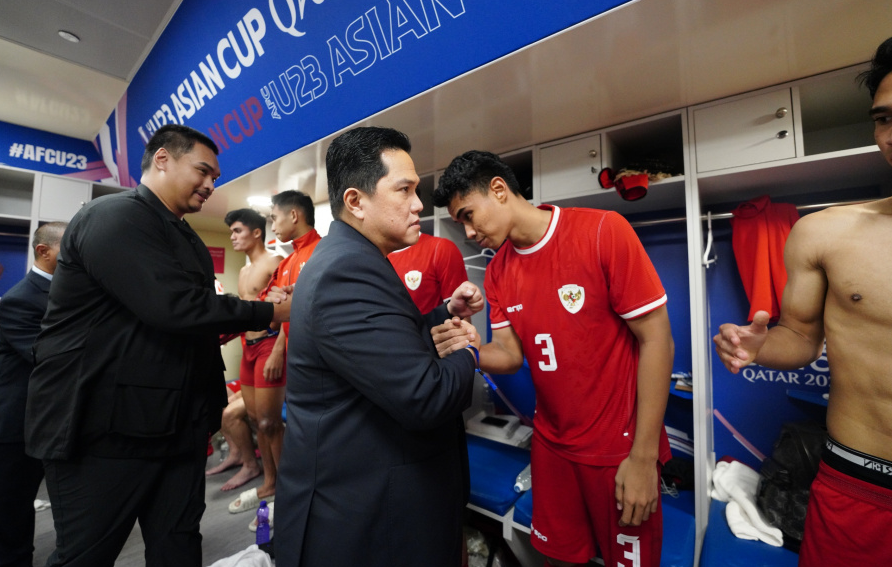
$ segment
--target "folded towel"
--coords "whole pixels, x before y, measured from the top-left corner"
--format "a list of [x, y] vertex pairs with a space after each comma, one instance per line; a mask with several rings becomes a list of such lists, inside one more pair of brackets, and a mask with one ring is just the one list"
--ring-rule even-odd
[[232, 556], [218, 560], [209, 567], [272, 567], [272, 563], [268, 554], [260, 550], [257, 545], [251, 545], [244, 550]]
[[780, 548], [783, 543], [783, 536], [780, 530], [769, 525], [764, 521], [755, 505], [755, 497], [760, 477], [756, 471], [738, 461], [717, 463], [713, 476], [714, 488], [712, 492], [713, 498], [729, 503], [726, 509], [726, 518], [730, 528], [736, 537], [743, 539], [758, 540]]

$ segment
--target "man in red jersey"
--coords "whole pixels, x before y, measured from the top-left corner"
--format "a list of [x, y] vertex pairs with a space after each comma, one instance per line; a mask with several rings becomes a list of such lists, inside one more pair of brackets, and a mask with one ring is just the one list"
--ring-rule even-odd
[[[531, 542], [555, 567], [586, 563], [599, 550], [606, 564], [659, 565], [662, 539], [662, 511], [660, 505], [660, 467], [671, 455], [663, 425], [674, 349], [666, 306], [667, 297], [653, 266], [628, 221], [614, 212], [590, 209], [567, 209], [546, 205], [537, 208], [524, 199], [512, 170], [494, 154], [472, 150], [453, 160], [441, 178], [433, 197], [435, 206], [447, 206], [450, 214], [480, 246], [499, 250], [487, 269], [484, 288], [491, 308], [492, 341], [479, 349], [482, 370], [502, 374], [516, 373], [527, 356], [538, 398], [532, 446], [533, 510]], [[455, 318], [432, 331], [440, 349], [464, 340]]]
[[[888, 343], [892, 314], [889, 285], [892, 274], [888, 253], [878, 252], [878, 244], [892, 242], [892, 199], [886, 198], [874, 202], [829, 208], [803, 217], [792, 228], [783, 254], [788, 277], [783, 295], [779, 323], [768, 329], [769, 313], [757, 311], [751, 325], [723, 324], [713, 340], [722, 363], [734, 374], [751, 362], [782, 370], [800, 368], [821, 356], [825, 339], [832, 380], [826, 423], [829, 436], [810, 495], [799, 562], [800, 567], [824, 565], [892, 565], [892, 542], [887, 534], [892, 518], [892, 380], [888, 377], [892, 356]], [[875, 140], [887, 162], [892, 163], [892, 37], [879, 46], [868, 71], [861, 76], [874, 102], [869, 112], [875, 123]]]
[[[272, 501], [275, 491], [278, 465], [281, 454], [284, 429], [282, 414], [285, 391], [284, 365], [289, 326], [283, 324], [263, 368], [263, 380], [248, 385], [242, 380], [242, 390], [249, 417], [257, 426], [258, 443], [264, 468], [264, 481], [261, 486], [241, 494], [230, 506], [230, 512], [254, 511], [259, 500]], [[287, 190], [272, 196], [271, 228], [281, 242], [291, 242], [294, 251], [279, 263], [266, 289], [260, 295], [264, 297], [272, 287], [284, 288], [295, 283], [303, 266], [310, 257], [321, 238], [314, 228], [314, 205], [309, 196], [297, 190]]]
[[388, 255], [389, 260], [400, 277], [417, 307], [421, 313], [428, 313], [442, 303], [450, 299], [454, 291], [467, 280], [467, 274], [462, 256], [456, 245], [447, 239], [421, 233], [417, 243], [409, 247], [398, 250]]

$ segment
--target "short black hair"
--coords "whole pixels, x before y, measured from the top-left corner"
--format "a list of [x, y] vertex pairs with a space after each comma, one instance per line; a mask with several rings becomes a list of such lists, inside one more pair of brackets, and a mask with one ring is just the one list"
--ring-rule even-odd
[[520, 187], [513, 170], [495, 154], [485, 151], [471, 150], [453, 159], [440, 178], [437, 186], [433, 193], [433, 204], [437, 207], [447, 207], [456, 195], [463, 197], [474, 191], [478, 191], [485, 195], [488, 191], [491, 180], [495, 177], [501, 177], [513, 193], [517, 195], [521, 194]]
[[225, 224], [229, 227], [236, 222], [240, 222], [248, 228], [252, 232], [256, 229], [261, 229], [261, 238], [265, 243], [266, 235], [265, 229], [266, 227], [266, 220], [263, 215], [252, 209], [248, 208], [243, 208], [228, 212], [224, 219]]
[[213, 151], [215, 155], [219, 154], [218, 147], [208, 136], [192, 128], [177, 124], [167, 124], [158, 129], [152, 136], [147, 144], [142, 158], [141, 169], [143, 173], [147, 172], [151, 165], [153, 157], [157, 150], [164, 147], [176, 160], [191, 151], [197, 141]]
[[874, 98], [881, 82], [892, 70], [892, 38], [888, 38], [878, 47], [868, 70], [862, 73], [858, 77], [862, 85], [866, 86], [872, 99]]
[[61, 241], [65, 230], [68, 226], [68, 222], [49, 222], [43, 224], [37, 228], [33, 236], [32, 242], [32, 246], [34, 257], [37, 258], [37, 246], [42, 244], [51, 247], [58, 245]]
[[411, 153], [411, 143], [405, 134], [392, 128], [372, 127], [358, 127], [342, 134], [334, 139], [327, 151], [326, 162], [329, 198], [332, 215], [335, 219], [339, 218], [344, 206], [343, 200], [346, 189], [355, 188], [369, 195], [374, 195], [378, 181], [389, 173], [381, 158], [382, 153], [389, 150], [400, 150]]
[[295, 208], [301, 210], [308, 225], [314, 227], [315, 220], [314, 215], [315, 208], [312, 199], [303, 192], [295, 190], [287, 190], [271, 196], [272, 205], [284, 210], [289, 210]]

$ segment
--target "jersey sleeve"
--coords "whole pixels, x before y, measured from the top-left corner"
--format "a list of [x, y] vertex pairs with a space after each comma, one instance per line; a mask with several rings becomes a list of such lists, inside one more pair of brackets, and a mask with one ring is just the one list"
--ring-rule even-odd
[[667, 303], [667, 297], [656, 270], [634, 230], [625, 218], [616, 213], [608, 213], [603, 219], [599, 229], [598, 246], [599, 259], [609, 284], [609, 298], [611, 306], [618, 315], [624, 319], [633, 319], [648, 313]]
[[504, 314], [499, 303], [497, 285], [496, 280], [493, 276], [494, 270], [487, 269], [484, 280], [484, 288], [486, 300], [489, 304], [490, 308], [489, 316], [490, 320], [490, 327], [494, 330], [511, 326], [510, 322]]
[[435, 264], [440, 271], [438, 279], [441, 283], [439, 292], [441, 301], [445, 301], [452, 297], [453, 292], [463, 283], [468, 279], [463, 257], [457, 246], [450, 240], [441, 238], [438, 242], [435, 254]]

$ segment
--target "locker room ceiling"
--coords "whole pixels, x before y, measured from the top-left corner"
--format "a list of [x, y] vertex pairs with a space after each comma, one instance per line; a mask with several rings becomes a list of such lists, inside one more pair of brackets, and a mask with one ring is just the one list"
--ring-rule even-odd
[[[444, 168], [453, 156], [473, 147], [500, 153], [868, 61], [878, 44], [892, 34], [892, 13], [886, 0], [638, 0], [526, 48], [364, 120], [361, 125], [387, 125], [401, 129], [411, 136], [416, 169], [423, 174]], [[181, 0], [0, 0], [0, 120], [91, 141], [113, 110]], [[245, 206], [247, 197], [296, 187], [325, 202], [324, 155], [332, 136], [293, 152], [241, 178], [230, 181], [223, 170], [223, 183], [200, 215], [193, 215], [192, 224], [211, 230], [225, 229], [220, 220], [227, 210]], [[58, 36], [60, 28], [80, 35], [81, 42], [73, 45]]]
[[[182, 0], [0, 0], [0, 120], [80, 139], [93, 140], [125, 92], [129, 84]], [[80, 42], [73, 43], [59, 36], [60, 29], [78, 35]]]

